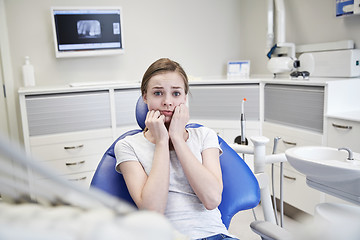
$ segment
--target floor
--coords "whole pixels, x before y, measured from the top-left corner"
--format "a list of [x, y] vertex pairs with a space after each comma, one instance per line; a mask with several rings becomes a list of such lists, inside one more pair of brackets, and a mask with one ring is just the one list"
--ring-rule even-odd
[[[237, 237], [241, 240], [257, 240], [262, 239], [250, 229], [250, 224], [253, 220], [254, 222], [254, 218], [252, 210], [248, 210], [240, 212], [234, 216], [230, 224], [229, 231], [229, 232]], [[288, 231], [294, 232], [295, 229], [298, 229], [301, 224], [300, 222], [292, 218], [285, 216], [284, 217], [283, 224], [285, 229], [290, 230]], [[262, 206], [259, 206], [255, 208], [255, 212], [258, 220], [263, 220], [263, 213], [261, 207]]]

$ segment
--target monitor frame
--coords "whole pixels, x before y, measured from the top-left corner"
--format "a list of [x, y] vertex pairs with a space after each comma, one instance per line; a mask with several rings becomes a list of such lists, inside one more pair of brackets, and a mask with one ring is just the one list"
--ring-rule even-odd
[[[101, 56], [109, 55], [124, 54], [124, 44], [123, 25], [123, 21], [122, 14], [123, 16], [122, 8], [118, 6], [117, 7], [113, 6], [89, 7], [82, 7], [74, 6], [70, 7], [64, 6], [59, 7], [51, 7], [51, 21], [52, 25], [54, 42], [55, 54], [56, 58], [80, 57]], [[57, 35], [58, 31], [57, 27], [55, 23], [55, 18], [56, 12], [62, 12], [60, 11], [68, 12], [72, 11], [76, 12], [77, 11], [81, 14], [83, 14], [79, 12], [84, 12], [88, 11], [95, 12], [106, 12], [110, 11], [115, 12], [120, 12], [120, 48], [103, 48], [81, 49], [73, 49], [59, 50], [59, 44]]]

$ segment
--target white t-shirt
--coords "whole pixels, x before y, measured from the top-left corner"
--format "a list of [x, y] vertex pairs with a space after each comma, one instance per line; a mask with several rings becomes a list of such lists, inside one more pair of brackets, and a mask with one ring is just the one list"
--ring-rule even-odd
[[[221, 214], [218, 208], [211, 210], [207, 210], [195, 194], [187, 180], [175, 151], [170, 151], [170, 181], [167, 205], [165, 215], [178, 231], [194, 239], [202, 238], [221, 233], [228, 234], [227, 230], [221, 219]], [[155, 145], [145, 138], [143, 132], [127, 137], [119, 141], [115, 147], [115, 153], [117, 161], [116, 166], [116, 170], [120, 172], [119, 164], [126, 161], [139, 161], [148, 175], [151, 170]], [[189, 137], [186, 142], [189, 147], [198, 160], [202, 162], [201, 154], [203, 150], [210, 148], [217, 148], [221, 151], [216, 133], [212, 130], [206, 127], [200, 127], [198, 128], [188, 128]]]

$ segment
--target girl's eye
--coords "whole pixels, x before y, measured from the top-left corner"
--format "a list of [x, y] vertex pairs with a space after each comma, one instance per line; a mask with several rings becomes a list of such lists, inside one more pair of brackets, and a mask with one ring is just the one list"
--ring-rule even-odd
[[159, 96], [163, 94], [159, 91], [158, 91], [154, 92], [155, 97], [156, 96]]
[[173, 95], [176, 96], [180, 96], [182, 94], [179, 92], [174, 92]]

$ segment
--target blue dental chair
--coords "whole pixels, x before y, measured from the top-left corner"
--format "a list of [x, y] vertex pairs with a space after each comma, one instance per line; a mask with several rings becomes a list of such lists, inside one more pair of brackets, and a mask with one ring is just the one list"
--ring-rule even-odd
[[[224, 225], [229, 228], [230, 222], [233, 216], [240, 211], [254, 208], [259, 204], [260, 198], [260, 190], [258, 182], [253, 173], [244, 161], [220, 136], [219, 139], [219, 143], [224, 153], [220, 157], [220, 162], [223, 180], [223, 186], [222, 201], [219, 207]], [[129, 135], [132, 135], [141, 132], [145, 127], [145, 122], [146, 114], [148, 110], [147, 106], [140, 97], [136, 106], [136, 119], [141, 129], [128, 131], [122, 135], [111, 145], [102, 158], [97, 168], [91, 183], [91, 187], [100, 189], [112, 195], [120, 198], [134, 205], [135, 205], [128, 191], [122, 175], [115, 170], [116, 158], [115, 160], [114, 146], [119, 140]], [[198, 124], [188, 124], [186, 128], [202, 127]]]

